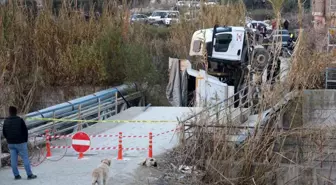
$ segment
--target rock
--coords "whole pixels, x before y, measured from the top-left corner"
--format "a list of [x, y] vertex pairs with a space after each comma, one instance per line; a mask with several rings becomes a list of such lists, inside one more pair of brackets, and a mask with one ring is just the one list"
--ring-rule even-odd
[[184, 176], [186, 175], [181, 175], [183, 176], [178, 177], [178, 180], [180, 180], [186, 177]]
[[195, 170], [196, 170], [196, 167], [192, 166], [181, 165], [179, 168], [179, 171], [183, 173], [190, 174]]
[[155, 183], [155, 182], [159, 180], [159, 178], [153, 177], [148, 177], [147, 180], [149, 184]]

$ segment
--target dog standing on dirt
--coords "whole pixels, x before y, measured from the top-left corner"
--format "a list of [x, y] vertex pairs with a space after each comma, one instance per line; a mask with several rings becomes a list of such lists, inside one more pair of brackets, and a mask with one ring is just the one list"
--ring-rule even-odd
[[107, 159], [103, 159], [98, 167], [93, 170], [92, 175], [92, 185], [97, 185], [95, 184], [102, 185], [106, 185], [107, 183], [108, 178], [109, 174], [109, 168], [111, 165], [111, 160]]

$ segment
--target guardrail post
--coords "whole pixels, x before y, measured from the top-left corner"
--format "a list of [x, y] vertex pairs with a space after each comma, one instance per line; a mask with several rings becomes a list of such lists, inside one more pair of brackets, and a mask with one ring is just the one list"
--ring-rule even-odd
[[[81, 120], [81, 103], [78, 108], [78, 120]], [[78, 126], [77, 131], [80, 131], [82, 129], [81, 126], [81, 121], [78, 121]]]
[[117, 160], [122, 160], [123, 158], [123, 154], [121, 153], [123, 153], [122, 149], [123, 151], [122, 144], [122, 132], [119, 132], [119, 137], [118, 152], [118, 156]]
[[101, 114], [101, 101], [99, 97], [98, 102], [98, 120], [101, 120], [101, 116], [100, 118]]
[[45, 133], [46, 138], [46, 142], [47, 156], [45, 157], [51, 157], [52, 156], [50, 148], [50, 143], [49, 138], [50, 140], [49, 130], [47, 130], [45, 131], [46, 135]]
[[239, 117], [240, 121], [240, 125], [241, 124], [244, 122], [243, 117], [243, 112], [242, 114], [243, 109], [242, 108], [243, 104], [242, 100], [244, 96], [244, 89], [243, 92], [239, 92], [239, 109], [240, 119]]
[[1, 141], [2, 135], [2, 127], [0, 124], [0, 168], [2, 168], [2, 139]]
[[153, 154], [152, 141], [152, 132], [149, 132], [149, 147], [148, 156], [149, 158], [153, 158]]
[[179, 120], [179, 124], [177, 124], [181, 127], [178, 129], [182, 129], [180, 131], [180, 135], [179, 140], [180, 138], [180, 143], [182, 146], [183, 148], [185, 145], [185, 137], [186, 139], [185, 133], [186, 135], [185, 130], [185, 123], [180, 121]]
[[56, 116], [55, 115], [55, 111], [53, 111], [53, 122], [52, 133], [55, 133], [55, 120]]
[[116, 92], [115, 95], [115, 116], [118, 112], [118, 92]]

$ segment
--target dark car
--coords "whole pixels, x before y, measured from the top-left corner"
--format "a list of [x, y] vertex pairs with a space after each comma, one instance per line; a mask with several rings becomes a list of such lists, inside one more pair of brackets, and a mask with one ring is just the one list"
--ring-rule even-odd
[[133, 14], [130, 19], [130, 23], [138, 22], [141, 23], [147, 23], [148, 21], [148, 17], [146, 15], [142, 14]]

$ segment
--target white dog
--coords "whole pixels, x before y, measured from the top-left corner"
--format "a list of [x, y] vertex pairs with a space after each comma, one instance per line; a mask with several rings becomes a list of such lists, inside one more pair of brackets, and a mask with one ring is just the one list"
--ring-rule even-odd
[[157, 167], [157, 162], [155, 158], [147, 158], [142, 162], [141, 161], [140, 165], [150, 167]]
[[109, 174], [109, 168], [111, 165], [111, 160], [107, 159], [103, 159], [98, 167], [93, 170], [92, 175], [92, 185], [97, 185], [95, 184], [102, 185], [106, 185], [107, 183], [108, 178]]

